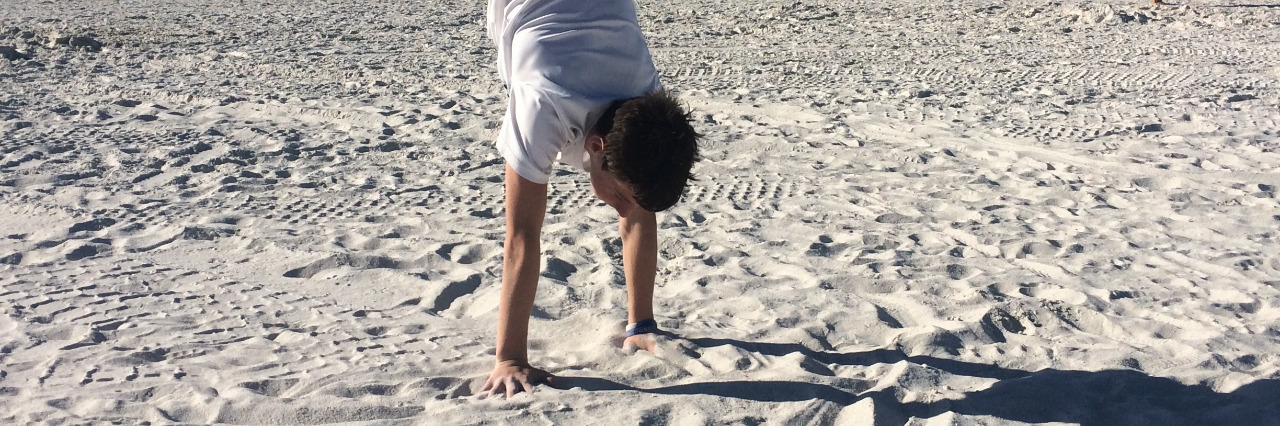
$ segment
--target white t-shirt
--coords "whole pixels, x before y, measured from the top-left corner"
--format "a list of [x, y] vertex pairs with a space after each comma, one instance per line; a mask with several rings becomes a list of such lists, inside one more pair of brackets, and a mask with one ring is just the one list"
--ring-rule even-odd
[[582, 168], [586, 155], [584, 145], [586, 134], [613, 101], [646, 95], [661, 90], [658, 74], [637, 21], [633, 0], [490, 0], [487, 19], [489, 36], [497, 43], [499, 72], [508, 89], [508, 107], [497, 142], [498, 148], [509, 165], [524, 178], [537, 183], [547, 183], [557, 155], [566, 163]]

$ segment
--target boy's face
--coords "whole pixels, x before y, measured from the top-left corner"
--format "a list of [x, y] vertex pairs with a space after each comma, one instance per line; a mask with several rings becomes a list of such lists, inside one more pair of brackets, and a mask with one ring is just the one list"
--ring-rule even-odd
[[589, 175], [593, 191], [597, 197], [616, 210], [620, 217], [626, 217], [634, 209], [639, 208], [635, 200], [634, 192], [631, 187], [620, 180], [605, 168], [603, 151], [604, 147], [604, 139], [594, 134], [589, 134], [586, 141], [586, 146], [589, 158]]

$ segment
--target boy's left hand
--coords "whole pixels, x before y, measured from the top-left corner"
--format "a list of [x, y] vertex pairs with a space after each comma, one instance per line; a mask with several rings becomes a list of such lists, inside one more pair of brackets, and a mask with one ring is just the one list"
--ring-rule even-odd
[[629, 352], [633, 352], [636, 350], [644, 350], [654, 354], [658, 354], [658, 348], [657, 335], [652, 333], [647, 333], [627, 337], [623, 342], [622, 348]]

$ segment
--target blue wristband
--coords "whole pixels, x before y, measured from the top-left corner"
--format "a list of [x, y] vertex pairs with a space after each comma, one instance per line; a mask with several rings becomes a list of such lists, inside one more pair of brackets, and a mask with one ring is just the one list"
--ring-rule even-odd
[[643, 320], [627, 327], [626, 334], [629, 337], [641, 334], [651, 334], [659, 331], [656, 321], [652, 319], [646, 319], [648, 320]]

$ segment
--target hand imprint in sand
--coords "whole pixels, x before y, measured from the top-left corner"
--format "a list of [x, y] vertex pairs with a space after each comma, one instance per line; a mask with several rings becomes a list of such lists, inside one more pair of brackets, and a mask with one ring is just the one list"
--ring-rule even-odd
[[554, 386], [554, 377], [545, 371], [531, 366], [526, 362], [510, 361], [504, 361], [498, 363], [486, 381], [482, 389], [482, 395], [490, 397], [504, 393], [508, 399], [521, 391], [534, 393], [534, 386], [543, 383]]

